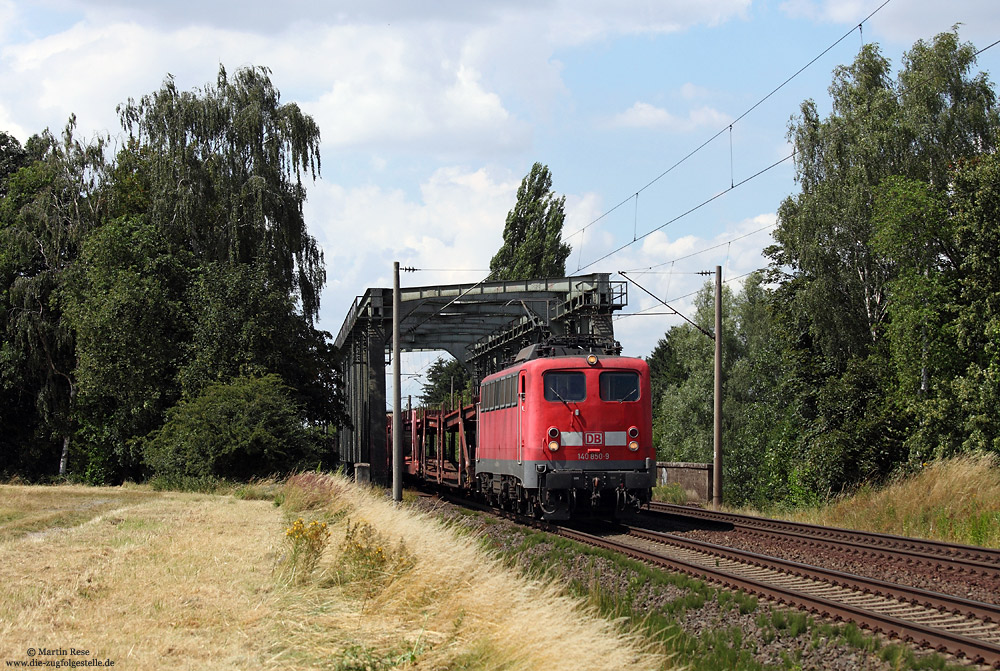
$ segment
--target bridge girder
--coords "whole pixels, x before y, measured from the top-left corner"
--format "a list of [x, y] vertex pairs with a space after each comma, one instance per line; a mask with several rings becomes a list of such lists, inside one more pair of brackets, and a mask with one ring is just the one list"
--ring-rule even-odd
[[[477, 380], [509, 363], [521, 348], [554, 339], [576, 339], [593, 351], [620, 353], [620, 346], [614, 339], [612, 313], [627, 304], [626, 283], [611, 281], [606, 273], [573, 277], [400, 288], [401, 351], [446, 350], [462, 363]], [[345, 384], [348, 409], [354, 426], [340, 431], [340, 456], [343, 463], [370, 463], [373, 482], [386, 482], [389, 471], [386, 450], [386, 395], [385, 372], [391, 347], [392, 319], [392, 288], [370, 288], [353, 302], [336, 340]]]

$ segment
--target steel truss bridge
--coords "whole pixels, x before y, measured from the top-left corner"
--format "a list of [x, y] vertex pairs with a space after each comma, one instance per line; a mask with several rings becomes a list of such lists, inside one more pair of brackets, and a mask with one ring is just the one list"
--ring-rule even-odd
[[[606, 273], [562, 278], [400, 288], [400, 327], [402, 351], [448, 350], [477, 381], [510, 363], [522, 348], [539, 343], [557, 348], [560, 344], [574, 344], [594, 353], [619, 354], [622, 346], [614, 339], [612, 313], [627, 305], [626, 282], [611, 281]], [[388, 483], [389, 459], [386, 448], [386, 372], [392, 347], [393, 289], [370, 288], [353, 302], [335, 342], [340, 358], [348, 409], [354, 427], [339, 431], [339, 460], [350, 468], [359, 463], [369, 464], [373, 482]]]

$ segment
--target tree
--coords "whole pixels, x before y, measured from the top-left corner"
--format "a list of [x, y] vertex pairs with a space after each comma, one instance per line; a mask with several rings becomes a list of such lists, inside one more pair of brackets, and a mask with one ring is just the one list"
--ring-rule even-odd
[[275, 288], [298, 299], [305, 317], [312, 320], [318, 312], [320, 294], [325, 278], [321, 249], [306, 228], [302, 208], [306, 193], [302, 182], [303, 172], [315, 178], [320, 168], [319, 127], [293, 103], [282, 103], [265, 67], [242, 68], [231, 79], [221, 65], [216, 84], [194, 92], [179, 92], [171, 75], [157, 92], [118, 106], [122, 124], [132, 140], [126, 150], [140, 155], [127, 161], [133, 169], [147, 172], [133, 178], [148, 184], [150, 219], [166, 231], [171, 240], [186, 247], [204, 262], [257, 263], [268, 270]]
[[276, 374], [260, 377], [239, 377], [230, 382], [209, 385], [199, 396], [181, 402], [169, 411], [166, 423], [152, 437], [146, 447], [146, 459], [157, 475], [176, 481], [188, 478], [224, 477], [246, 479], [252, 477], [262, 477], [304, 467], [314, 467], [323, 461], [324, 455], [318, 443], [303, 421], [302, 409], [292, 400], [290, 390]]
[[918, 463], [971, 450], [1000, 452], [1000, 427], [995, 410], [1000, 400], [1000, 288], [996, 269], [1000, 266], [1000, 234], [996, 228], [1000, 217], [1000, 162], [995, 153], [961, 162], [946, 176], [947, 190], [934, 190], [928, 182], [898, 178], [885, 183], [877, 203], [878, 247], [900, 259], [900, 273], [890, 286], [892, 294], [891, 323], [887, 333], [896, 380], [894, 401], [911, 425], [905, 444], [911, 461]]
[[425, 383], [422, 388], [421, 402], [425, 407], [437, 406], [443, 403], [451, 404], [453, 396], [457, 400], [465, 397], [466, 388], [472, 381], [471, 376], [457, 359], [451, 358], [439, 358], [429, 367]]
[[18, 398], [33, 397], [37, 418], [15, 418], [15, 423], [37, 421], [35, 435], [40, 445], [62, 444], [49, 458], [52, 468], [65, 475], [74, 426], [73, 413], [76, 393], [74, 332], [62, 318], [64, 309], [62, 291], [76, 261], [83, 240], [102, 220], [104, 203], [99, 186], [105, 167], [103, 138], [87, 144], [74, 138], [75, 118], [71, 117], [59, 141], [47, 131], [28, 141], [26, 164], [6, 178], [4, 199], [0, 202], [0, 314], [3, 329], [0, 362], [0, 375], [9, 394], [12, 387], [18, 389]]
[[27, 160], [27, 154], [16, 138], [4, 131], [0, 131], [0, 199], [6, 195], [6, 183], [9, 177], [24, 165]]
[[[654, 410], [654, 432], [657, 437], [657, 453], [660, 458], [673, 461], [710, 461], [712, 457], [714, 418], [714, 341], [689, 323], [670, 328], [666, 337], [673, 351], [674, 369], [672, 380], [663, 386], [659, 404]], [[728, 287], [723, 287], [723, 375], [725, 380], [733, 363], [741, 358], [742, 345], [737, 331], [736, 310], [739, 300]], [[714, 331], [715, 313], [714, 284], [706, 283], [696, 296], [694, 322], [708, 333]], [[724, 407], [724, 417], [727, 421], [735, 415]], [[728, 434], [728, 425], [723, 430]]]
[[557, 198], [552, 191], [552, 179], [548, 167], [536, 162], [519, 186], [515, 207], [507, 215], [503, 237], [503, 244], [490, 262], [491, 277], [498, 280], [507, 280], [560, 277], [566, 276], [565, 263], [571, 250], [569, 245], [561, 242], [562, 229], [565, 216], [564, 210], [565, 196]]
[[[976, 49], [959, 43], [956, 31], [937, 36], [930, 44], [920, 41], [904, 56], [904, 68], [893, 83], [888, 63], [874, 44], [865, 46], [852, 65], [837, 69], [830, 90], [833, 100], [831, 116], [821, 121], [811, 100], [802, 105], [802, 116], [791, 124], [800, 192], [781, 203], [775, 245], [766, 250], [772, 261], [771, 274], [778, 282], [773, 302], [788, 363], [786, 386], [793, 397], [790, 407], [799, 420], [791, 456], [811, 467], [802, 483], [815, 494], [837, 493], [866, 480], [885, 477], [906, 458], [915, 415], [901, 410], [912, 405], [909, 397], [933, 386], [933, 376], [954, 374], [947, 334], [949, 318], [936, 307], [950, 294], [941, 269], [961, 263], [962, 247], [948, 230], [953, 225], [947, 217], [948, 166], [976, 154], [995, 151], [999, 126], [995, 96], [984, 75], [971, 73]], [[941, 424], [954, 424], [958, 415], [938, 416]]]
[[78, 402], [75, 410], [82, 447], [77, 466], [89, 482], [100, 483], [142, 476], [139, 439], [162, 424], [165, 411], [177, 402], [181, 394], [177, 386], [178, 368], [185, 355], [185, 343], [191, 339], [184, 290], [190, 280], [190, 256], [172, 251], [161, 231], [137, 217], [127, 217], [107, 223], [85, 239], [79, 262], [64, 291], [65, 319], [76, 336]]
[[7, 134], [0, 134], [0, 410], [0, 470], [39, 478], [58, 470], [97, 482], [144, 476], [143, 450], [179, 400], [192, 402], [216, 384], [280, 373], [302, 429], [310, 433], [346, 421], [329, 334], [313, 328], [325, 275], [318, 245], [304, 227], [304, 177], [319, 172], [319, 127], [293, 104], [283, 104], [266, 68], [244, 68], [231, 77], [221, 67], [216, 85], [181, 93], [170, 76], [159, 91], [118, 107], [128, 139], [111, 164], [106, 161], [105, 140], [83, 143], [73, 137], [73, 118], [60, 140], [46, 131], [21, 146]]

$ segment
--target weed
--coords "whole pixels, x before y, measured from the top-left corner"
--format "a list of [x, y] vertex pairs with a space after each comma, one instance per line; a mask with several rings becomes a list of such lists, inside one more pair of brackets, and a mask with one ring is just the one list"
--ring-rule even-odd
[[388, 540], [369, 523], [360, 521], [353, 524], [348, 520], [334, 581], [342, 585], [349, 585], [361, 596], [366, 599], [374, 597], [414, 565], [414, 560], [401, 539], [393, 548]]
[[315, 569], [329, 540], [330, 533], [327, 523], [314, 520], [307, 525], [302, 518], [298, 518], [286, 530], [285, 537], [286, 543], [289, 547], [289, 580], [293, 583], [300, 584], [307, 581]]
[[741, 591], [730, 592], [724, 591], [718, 592], [718, 602], [722, 610], [737, 609], [739, 613], [745, 615], [756, 611], [758, 607], [758, 598]]
[[676, 483], [670, 483], [653, 487], [652, 494], [653, 501], [658, 501], [681, 505], [686, 504], [688, 499], [686, 492], [680, 484]]
[[233, 495], [236, 499], [243, 500], [276, 500], [277, 494], [281, 484], [273, 478], [266, 479], [255, 479], [240, 485], [233, 491]]
[[414, 648], [401, 654], [392, 653], [380, 654], [362, 645], [353, 645], [345, 650], [333, 668], [337, 671], [380, 671], [415, 662], [422, 651], [422, 645], [418, 642]]

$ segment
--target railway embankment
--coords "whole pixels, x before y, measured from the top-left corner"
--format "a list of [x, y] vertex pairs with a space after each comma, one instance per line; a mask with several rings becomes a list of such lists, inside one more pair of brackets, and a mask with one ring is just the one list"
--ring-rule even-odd
[[[853, 625], [832, 622], [761, 599], [723, 591], [703, 582], [651, 568], [644, 564], [505, 522], [490, 520], [480, 524], [490, 547], [529, 574], [556, 577], [574, 593], [590, 601], [610, 618], [623, 618], [694, 669], [978, 668], [966, 659], [933, 654], [894, 639], [873, 635]], [[935, 527], [938, 539], [968, 544], [982, 541], [983, 520], [1000, 519], [1000, 496], [996, 495], [997, 470], [990, 459], [964, 459], [927, 466], [911, 478], [902, 479], [881, 490], [865, 489], [854, 498], [837, 501], [828, 511], [836, 523], [892, 533]], [[902, 584], [910, 582], [938, 591], [997, 604], [994, 574], [974, 568], [942, 568], [910, 558], [891, 559], [888, 550], [856, 552], [801, 539], [778, 539], [734, 530], [734, 524], [705, 524], [692, 517], [693, 522], [663, 521], [673, 532], [735, 547], [741, 544], [768, 556], [791, 554], [801, 563], [833, 567]], [[806, 511], [811, 522], [823, 521], [823, 511]], [[845, 524], [845, 510], [854, 516]], [[465, 514], [457, 518], [471, 524]]]

